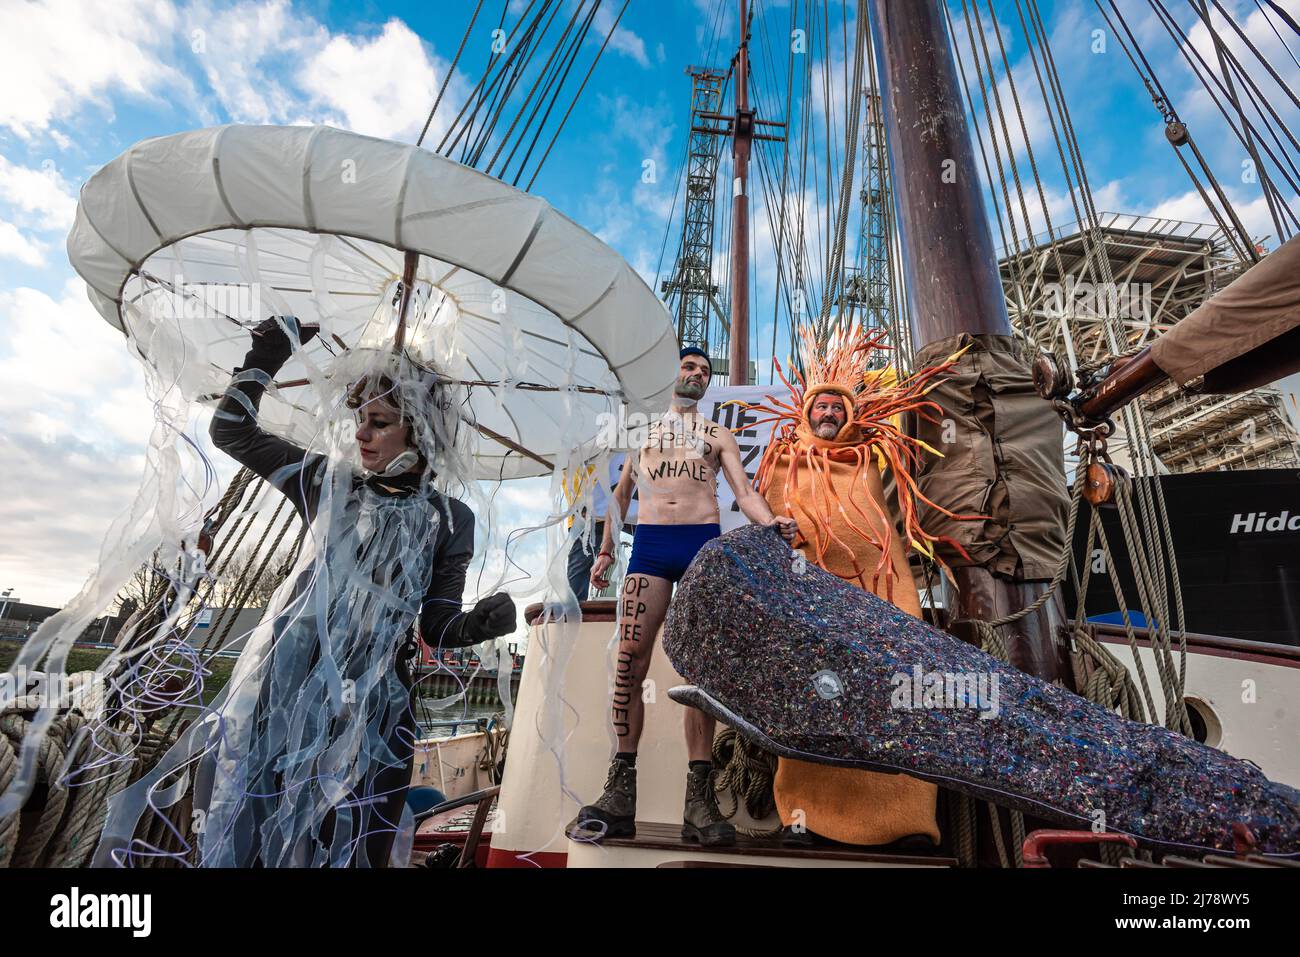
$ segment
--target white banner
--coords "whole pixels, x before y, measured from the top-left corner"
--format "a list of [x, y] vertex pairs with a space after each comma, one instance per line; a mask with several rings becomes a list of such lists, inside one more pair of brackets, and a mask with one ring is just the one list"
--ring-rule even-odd
[[[783, 385], [722, 387], [709, 390], [698, 405], [698, 412], [733, 431], [739, 447], [742, 465], [752, 485], [764, 452], [770, 440], [774, 424], [769, 422], [761, 426], [754, 425], [763, 415], [756, 411], [725, 403], [736, 401], [751, 403], [763, 401], [766, 395], [771, 394], [784, 401], [789, 401], [789, 393]], [[721, 529], [726, 532], [746, 524], [749, 520], [740, 512], [734, 493], [721, 473], [718, 477], [718, 489]], [[610, 458], [609, 485], [611, 491], [617, 484], [625, 457], [624, 453], [617, 453]], [[637, 506], [635, 491], [626, 522], [632, 524], [636, 522]]]

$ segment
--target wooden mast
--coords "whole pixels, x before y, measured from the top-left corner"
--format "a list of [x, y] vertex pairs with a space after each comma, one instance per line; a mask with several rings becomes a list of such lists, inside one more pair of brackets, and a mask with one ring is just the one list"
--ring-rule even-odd
[[732, 153], [734, 166], [730, 290], [731, 297], [728, 374], [730, 385], [748, 385], [749, 307], [749, 245], [748, 170], [754, 127], [754, 113], [748, 103], [748, 32], [746, 0], [739, 0], [739, 15], [740, 43], [737, 57], [735, 90], [736, 108], [732, 133]]
[[407, 317], [419, 262], [419, 253], [407, 250], [404, 255], [404, 266], [401, 284], [401, 289], [397, 325], [394, 340], [394, 352], [400, 352], [405, 344]]
[[[877, 51], [891, 169], [895, 184], [904, 264], [913, 305], [910, 316], [914, 350], [966, 333], [975, 337], [1008, 336], [1012, 333], [940, 0], [871, 0], [872, 25]], [[979, 641], [969, 620], [992, 620], [1022, 609], [1047, 588], [1046, 581], [1015, 582], [978, 564], [955, 568], [957, 599], [951, 631], [966, 640]], [[1052, 628], [1064, 618], [1059, 603], [1051, 602], [1041, 611], [1003, 629], [1013, 664], [1038, 677], [1073, 685], [1067, 654], [1053, 639]], [[998, 444], [1007, 423], [993, 422], [991, 439]], [[1043, 427], [1059, 431], [1059, 421], [1044, 416]], [[934, 470], [944, 470], [948, 459], [940, 459]], [[963, 481], [955, 475], [947, 483]]]

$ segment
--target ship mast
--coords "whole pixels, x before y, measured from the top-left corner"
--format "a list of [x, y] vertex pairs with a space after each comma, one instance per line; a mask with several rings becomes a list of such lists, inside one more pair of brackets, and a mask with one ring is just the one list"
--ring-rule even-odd
[[[738, 0], [741, 37], [734, 62], [735, 82], [735, 112], [730, 115], [704, 110], [693, 113], [691, 135], [730, 135], [732, 142], [733, 174], [732, 192], [733, 198], [731, 244], [729, 342], [726, 373], [730, 385], [749, 385], [749, 269], [750, 265], [748, 184], [751, 147], [754, 140], [780, 142], [785, 140], [785, 122], [757, 119], [748, 99], [749, 71], [748, 47], [750, 23], [746, 0]], [[684, 241], [678, 274], [663, 287], [665, 292], [681, 287], [685, 296], [688, 269], [693, 263]], [[693, 68], [689, 71], [698, 83], [698, 74], [713, 75], [707, 69]], [[704, 276], [704, 284], [696, 282], [694, 288], [702, 285], [707, 295], [710, 288]], [[756, 127], [774, 128], [772, 132], [755, 132]], [[690, 222], [688, 194], [687, 231]], [[698, 263], [694, 263], [694, 273], [699, 274]], [[701, 195], [697, 188], [690, 195]]]
[[736, 106], [732, 128], [733, 188], [730, 331], [728, 372], [730, 385], [748, 385], [749, 308], [749, 247], [748, 171], [754, 123], [754, 112], [750, 109], [748, 99], [748, 43], [749, 35], [746, 0], [738, 0], [741, 34], [736, 66], [735, 100]]
[[[944, 417], [962, 423], [962, 406], [985, 401], [974, 391], [983, 381], [984, 355], [1010, 340], [1012, 333], [940, 0], [870, 0], [890, 163], [898, 205], [904, 267], [914, 300], [910, 315], [912, 342], [919, 365], [934, 348], [970, 344], [968, 378], [975, 381], [968, 394], [945, 398]], [[957, 597], [949, 628], [961, 638], [979, 641], [974, 621], [991, 621], [1024, 609], [1048, 589], [1048, 582], [995, 572], [989, 565], [953, 560]], [[1060, 603], [1053, 599], [1037, 613], [1015, 622], [1003, 631], [1013, 664], [1044, 680], [1073, 684], [1068, 659], [1051, 632], [1065, 619]], [[987, 489], [990, 499], [1002, 477], [1003, 439], [1035, 437], [1042, 445], [1060, 444], [1060, 425], [1048, 405], [1017, 405], [1018, 421], [1008, 422], [1004, 411], [987, 417], [988, 442], [996, 467]], [[1065, 505], [1062, 473], [1059, 505], [1044, 494], [1027, 506], [1012, 496], [1005, 514], [993, 518], [1005, 538], [1019, 528], [1053, 529]], [[971, 477], [952, 467], [952, 456], [938, 460], [927, 480], [939, 506], [955, 507], [954, 495], [970, 493]], [[1019, 388], [1028, 388], [1028, 368], [1016, 375]], [[1041, 476], [1045, 489], [1050, 476]]]

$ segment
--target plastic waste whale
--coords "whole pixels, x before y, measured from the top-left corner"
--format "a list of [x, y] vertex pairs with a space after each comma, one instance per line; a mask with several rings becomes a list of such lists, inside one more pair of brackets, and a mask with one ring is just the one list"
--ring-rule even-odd
[[774, 531], [749, 525], [712, 541], [701, 550], [680, 585], [665, 623], [664, 648], [675, 669], [693, 684], [669, 690], [670, 698], [708, 712], [768, 751], [801, 760], [912, 775], [1045, 818], [1125, 833], [1147, 844], [1208, 851], [1233, 849], [1232, 824], [1248, 825], [1265, 854], [1300, 855], [1300, 790], [1268, 780], [1256, 766], [1160, 727], [1131, 722], [1062, 688], [1038, 680], [794, 556]]

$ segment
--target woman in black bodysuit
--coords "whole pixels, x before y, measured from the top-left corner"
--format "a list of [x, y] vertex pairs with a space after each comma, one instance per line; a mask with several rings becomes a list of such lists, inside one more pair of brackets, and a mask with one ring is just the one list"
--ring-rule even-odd
[[516, 625], [516, 608], [507, 594], [494, 594], [464, 614], [460, 602], [473, 552], [474, 514], [463, 502], [434, 490], [432, 460], [439, 444], [431, 419], [443, 413], [436, 377], [399, 355], [352, 383], [346, 405], [355, 410], [363, 470], [324, 454], [312, 453], [260, 428], [256, 419], [263, 392], [293, 352], [287, 330], [305, 344], [318, 330], [284, 317], [267, 319], [253, 331], [252, 346], [214, 415], [210, 433], [215, 445], [285, 494], [304, 519], [313, 554], [299, 563], [292, 591], [282, 598], [265, 648], [240, 663], [245, 684], [219, 707], [221, 733], [197, 775], [196, 806], [206, 805], [201, 861], [222, 866], [386, 866], [399, 826], [412, 767], [415, 730], [408, 659], [417, 651], [415, 632], [433, 649], [462, 647], [510, 633]]

